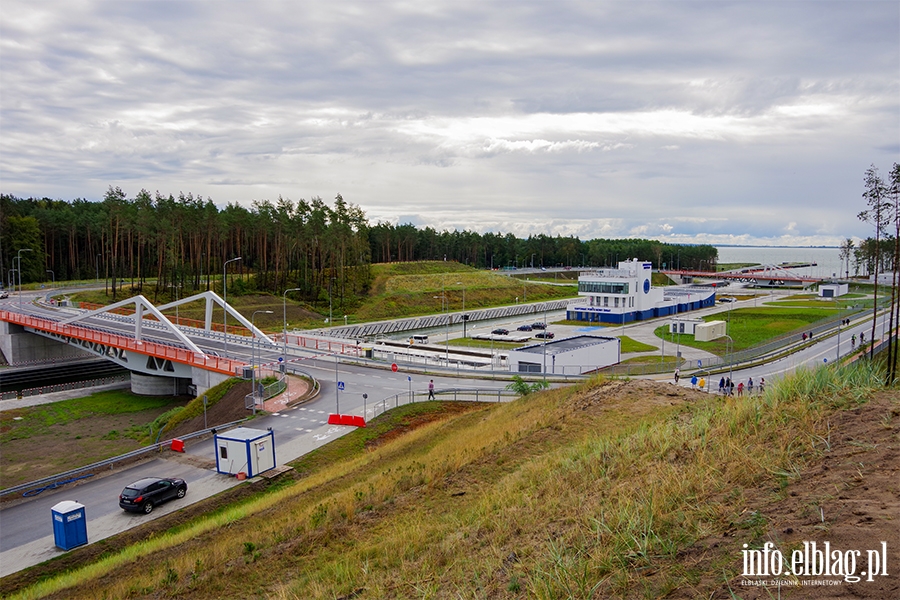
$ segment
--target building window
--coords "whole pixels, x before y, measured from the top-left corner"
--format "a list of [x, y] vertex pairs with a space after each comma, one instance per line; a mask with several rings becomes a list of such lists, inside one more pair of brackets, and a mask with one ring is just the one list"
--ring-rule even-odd
[[609, 305], [609, 298], [608, 296], [604, 296], [603, 299], [603, 305], [604, 307], [608, 307]]
[[616, 297], [614, 299], [614, 307], [617, 308], [619, 307], [619, 299], [620, 298]]
[[629, 283], [625, 282], [601, 282], [579, 281], [578, 288], [579, 293], [614, 294], [624, 295], [629, 293]]

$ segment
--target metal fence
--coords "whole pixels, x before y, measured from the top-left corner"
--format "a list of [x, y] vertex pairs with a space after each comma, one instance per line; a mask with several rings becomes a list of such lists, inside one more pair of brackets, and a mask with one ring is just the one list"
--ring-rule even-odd
[[[510, 400], [519, 396], [516, 392], [506, 389], [451, 388], [434, 392], [434, 399], [444, 401], [496, 402], [501, 402], [504, 398]], [[392, 408], [396, 408], [402, 405], [430, 400], [428, 392], [412, 391], [393, 395], [375, 404], [373, 417], [383, 413]]]
[[[765, 343], [740, 351], [728, 353], [724, 356], [715, 356], [702, 359], [699, 365], [691, 361], [681, 360], [680, 369], [698, 369], [706, 372], [712, 369], [720, 369], [758, 361], [784, 351], [791, 346], [814, 343], [819, 336], [837, 334], [839, 324], [844, 320], [865, 311], [859, 310], [854, 312], [843, 313], [820, 320], [801, 330], [782, 335], [772, 339]], [[660, 364], [633, 364], [623, 363], [600, 369], [599, 373], [623, 376], [637, 376], [672, 372], [675, 367], [671, 362], [660, 361]]]
[[[151, 452], [159, 452], [165, 447], [171, 445], [172, 440], [168, 439], [131, 452], [48, 477], [11, 487], [0, 491], [0, 497], [21, 492], [25, 495], [32, 496], [36, 495], [47, 489], [52, 489], [68, 482], [83, 478], [86, 474], [103, 469], [113, 469], [116, 465], [142, 456]], [[214, 429], [218, 430], [225, 429], [235, 426], [248, 419], [244, 418], [236, 421], [211, 427], [179, 437], [180, 440], [188, 440], [209, 433]]]
[[0, 393], [0, 400], [7, 400], [27, 397], [62, 391], [90, 388], [113, 383], [130, 381], [130, 373], [110, 377], [58, 384], [25, 389], [20, 391], [11, 391]]

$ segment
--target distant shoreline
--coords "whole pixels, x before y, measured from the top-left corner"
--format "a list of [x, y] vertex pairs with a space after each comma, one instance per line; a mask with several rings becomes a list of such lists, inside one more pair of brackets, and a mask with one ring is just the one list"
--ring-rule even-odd
[[815, 249], [819, 248], [824, 249], [840, 249], [840, 246], [799, 246], [777, 245], [749, 245], [727, 244], [709, 244], [715, 247], [742, 248], [777, 248], [800, 249]]

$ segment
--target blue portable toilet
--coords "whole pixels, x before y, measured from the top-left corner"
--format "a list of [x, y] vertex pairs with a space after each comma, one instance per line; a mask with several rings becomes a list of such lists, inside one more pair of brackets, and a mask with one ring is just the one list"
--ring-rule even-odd
[[55, 545], [65, 551], [81, 545], [87, 544], [87, 531], [85, 511], [84, 505], [73, 501], [62, 501], [51, 508]]
[[216, 452], [216, 469], [218, 473], [249, 477], [253, 477], [276, 466], [274, 442], [274, 436], [271, 428], [265, 431], [256, 429], [240, 427], [223, 434], [214, 434], [214, 441]]

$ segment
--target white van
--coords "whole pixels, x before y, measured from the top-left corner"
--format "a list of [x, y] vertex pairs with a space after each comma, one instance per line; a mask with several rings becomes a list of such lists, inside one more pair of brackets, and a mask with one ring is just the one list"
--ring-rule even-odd
[[414, 335], [409, 338], [409, 344], [428, 344], [428, 335]]

